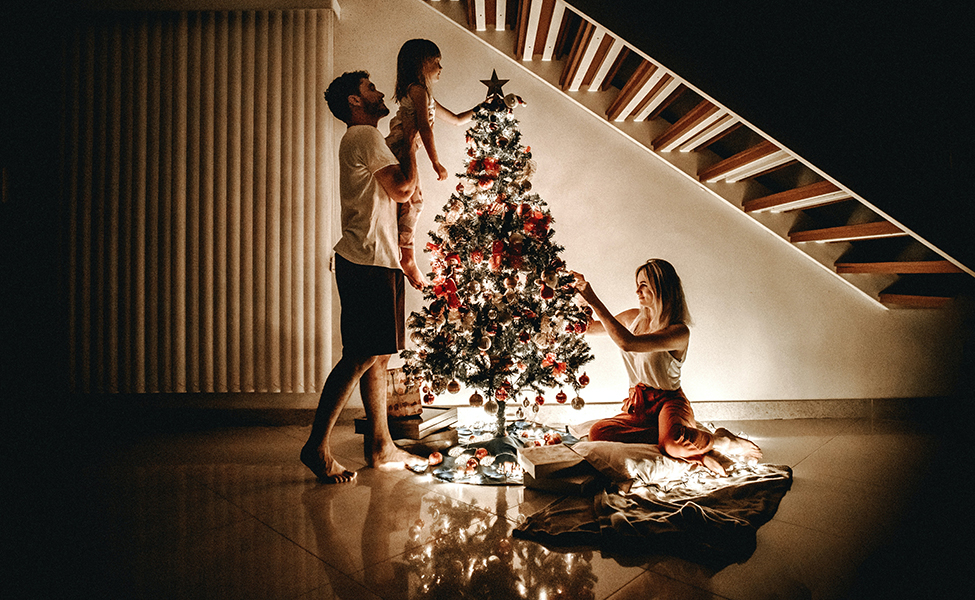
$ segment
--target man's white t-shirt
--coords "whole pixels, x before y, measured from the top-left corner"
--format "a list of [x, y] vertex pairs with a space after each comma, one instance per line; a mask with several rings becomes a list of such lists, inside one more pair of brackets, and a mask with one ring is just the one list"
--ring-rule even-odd
[[340, 143], [339, 151], [342, 236], [334, 248], [335, 252], [354, 264], [379, 266], [401, 270], [398, 238], [397, 203], [390, 198], [374, 174], [387, 166], [400, 164], [386, 145], [383, 137], [377, 128], [369, 125], [353, 125], [348, 128]]

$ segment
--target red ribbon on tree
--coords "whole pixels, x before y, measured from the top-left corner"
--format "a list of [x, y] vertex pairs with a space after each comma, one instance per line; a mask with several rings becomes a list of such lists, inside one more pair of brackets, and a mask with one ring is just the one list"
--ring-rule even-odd
[[443, 298], [445, 297], [449, 308], [455, 309], [459, 307], [461, 303], [458, 295], [457, 294], [457, 286], [453, 278], [446, 278], [442, 283], [434, 285], [434, 292], [437, 297]]
[[495, 240], [492, 244], [492, 255], [489, 261], [490, 268], [495, 271], [499, 270], [501, 268], [505, 253], [505, 243], [501, 240]]
[[532, 210], [530, 215], [526, 215], [524, 223], [524, 230], [530, 235], [537, 238], [543, 237], [547, 232], [550, 221], [550, 217], [537, 210]]

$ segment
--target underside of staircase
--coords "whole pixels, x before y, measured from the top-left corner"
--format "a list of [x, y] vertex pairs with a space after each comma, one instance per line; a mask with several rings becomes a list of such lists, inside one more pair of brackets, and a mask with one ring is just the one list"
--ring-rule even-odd
[[571, 98], [575, 102], [720, 198], [734, 205], [775, 236], [879, 305], [892, 308], [940, 308], [972, 286], [975, 272], [882, 211], [883, 198], [864, 198], [764, 133], [759, 125], [745, 120], [629, 42], [614, 34], [610, 27], [598, 23], [565, 0], [420, 0]]

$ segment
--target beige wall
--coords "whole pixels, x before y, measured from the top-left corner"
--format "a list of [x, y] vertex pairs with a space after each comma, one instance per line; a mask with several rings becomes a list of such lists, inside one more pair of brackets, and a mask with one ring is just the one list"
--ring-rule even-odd
[[[684, 369], [684, 389], [692, 400], [826, 399], [931, 396], [951, 393], [956, 380], [962, 340], [958, 311], [886, 310], [869, 301], [741, 214], [633, 143], [522, 68], [417, 0], [341, 0], [341, 17], [335, 28], [335, 73], [366, 68], [395, 111], [391, 98], [395, 76], [395, 56], [402, 42], [415, 36], [433, 39], [442, 49], [444, 73], [434, 93], [442, 104], [458, 112], [483, 100], [486, 87], [479, 82], [497, 69], [499, 77], [510, 80], [503, 90], [522, 95], [529, 105], [517, 110], [525, 144], [531, 146], [537, 166], [533, 189], [549, 204], [556, 221], [556, 240], [567, 248], [564, 255], [569, 268], [585, 273], [611, 310], [633, 307], [633, 269], [647, 258], [664, 257], [674, 263], [684, 282], [694, 322], [689, 356]], [[591, 341], [597, 358], [587, 370], [593, 382], [583, 395], [590, 401], [615, 401], [625, 395], [626, 380], [617, 352], [606, 338]], [[437, 183], [425, 157], [420, 166], [426, 205], [418, 231], [426, 232], [456, 184], [454, 176]], [[440, 158], [451, 174], [462, 169], [464, 129], [437, 124], [436, 136]], [[411, 295], [407, 310], [420, 305], [419, 293]]]

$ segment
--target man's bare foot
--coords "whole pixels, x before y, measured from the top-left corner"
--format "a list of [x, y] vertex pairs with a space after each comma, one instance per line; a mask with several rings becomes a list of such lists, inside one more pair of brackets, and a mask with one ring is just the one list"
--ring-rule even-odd
[[429, 464], [427, 459], [409, 453], [394, 446], [389, 447], [378, 447], [373, 450], [372, 456], [369, 457], [369, 465], [377, 470], [386, 471], [390, 471], [423, 467], [424, 468]]
[[761, 449], [754, 443], [744, 438], [737, 436], [724, 428], [717, 428], [715, 432], [715, 437], [714, 448], [719, 452], [726, 455], [745, 458], [750, 460], [759, 461], [763, 456]]
[[352, 482], [356, 477], [357, 473], [347, 469], [329, 456], [323, 456], [318, 450], [313, 447], [305, 445], [302, 449], [300, 455], [301, 462], [311, 470], [322, 483], [331, 484]]
[[426, 279], [419, 269], [414, 261], [401, 261], [401, 266], [407, 279], [415, 289], [421, 290], [429, 284]]

